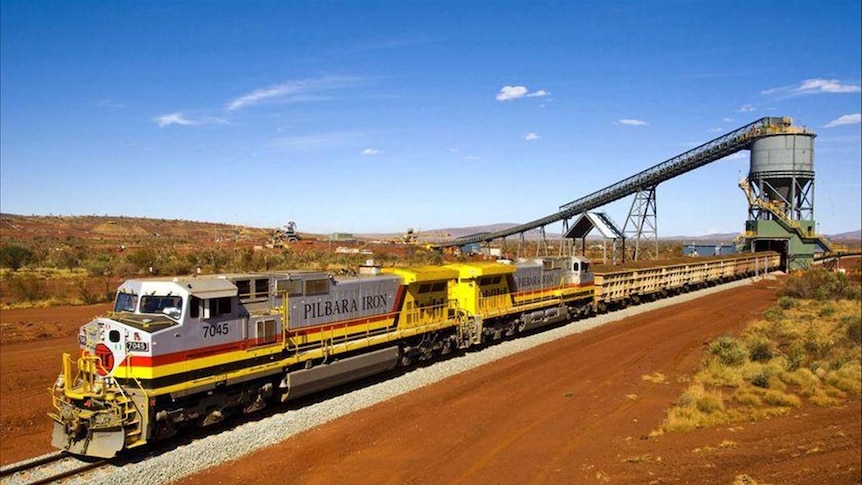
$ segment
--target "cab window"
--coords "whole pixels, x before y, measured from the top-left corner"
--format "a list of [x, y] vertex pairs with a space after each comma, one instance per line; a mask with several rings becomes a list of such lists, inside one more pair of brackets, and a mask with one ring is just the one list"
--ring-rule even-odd
[[126, 293], [118, 293], [116, 299], [114, 310], [116, 312], [133, 312], [136, 310], [138, 298], [137, 295]]
[[182, 297], [176, 296], [145, 295], [141, 297], [141, 313], [152, 314], [163, 314], [173, 319], [179, 319], [182, 314]]

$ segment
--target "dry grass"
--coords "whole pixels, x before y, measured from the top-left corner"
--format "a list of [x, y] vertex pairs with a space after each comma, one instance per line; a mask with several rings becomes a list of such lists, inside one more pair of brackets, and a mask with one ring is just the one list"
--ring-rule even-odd
[[657, 384], [665, 384], [667, 381], [666, 376], [658, 372], [648, 375], [643, 375], [642, 378], [645, 381]]
[[[857, 300], [798, 300], [783, 297], [779, 305], [767, 311], [764, 319], [752, 323], [736, 338], [725, 336], [715, 340], [709, 346], [710, 354], [686, 390], [669, 410], [663, 424], [652, 435], [684, 431], [733, 423], [759, 420], [787, 413], [807, 402], [819, 406], [833, 406], [842, 404], [849, 397], [862, 395], [862, 354], [858, 335], [862, 312]], [[644, 380], [654, 381], [653, 376], [643, 376]]]

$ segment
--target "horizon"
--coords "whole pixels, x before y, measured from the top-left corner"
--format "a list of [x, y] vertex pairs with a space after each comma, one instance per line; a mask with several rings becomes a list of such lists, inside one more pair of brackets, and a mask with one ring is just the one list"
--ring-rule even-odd
[[[121, 211], [123, 217], [181, 220], [259, 227], [280, 227], [292, 219], [303, 233], [398, 233], [409, 227], [439, 229], [529, 222], [556, 212], [561, 205], [609, 185], [764, 116], [787, 116], [815, 131], [815, 216], [820, 234], [856, 232], [862, 225], [862, 90], [860, 2], [501, 2], [69, 3], [0, 1], [0, 103], [4, 109], [0, 133], [0, 211], [15, 214], [83, 216]], [[749, 171], [746, 150], [657, 186], [658, 236], [740, 233], [747, 217], [747, 202], [736, 182]], [[624, 223], [632, 196], [597, 209]]]
[[[231, 227], [242, 227], [250, 229], [272, 231], [283, 227], [239, 225], [213, 221], [167, 218], [153, 218], [142, 216], [134, 216], [103, 214], [89, 214], [75, 215], [53, 214], [42, 215], [38, 214], [17, 214], [0, 212], [0, 217], [41, 218], [93, 218], [110, 220], [115, 219], [127, 219], [131, 220], [140, 219], [147, 221], [162, 221], [178, 223], [204, 224], [221, 225]], [[488, 229], [517, 226], [519, 223], [504, 222], [506, 223], [495, 223], [472, 226], [448, 227], [443, 227], [427, 229], [417, 228], [404, 228], [413, 230], [415, 234], [428, 236], [445, 231], [465, 232], [464, 235], [451, 234], [451, 239], [458, 239], [472, 232], [481, 232]], [[683, 241], [687, 239], [692, 241], [707, 242], [712, 238], [717, 242], [726, 242], [730, 239], [721, 238], [732, 238], [740, 234], [739, 232], [722, 232], [696, 235], [690, 234], [659, 235], [659, 240], [672, 240]], [[315, 236], [326, 236], [336, 234], [349, 234], [361, 237], [370, 237], [374, 236], [391, 237], [405, 234], [405, 230], [385, 232], [359, 230], [355, 232], [336, 231], [327, 233], [320, 233], [303, 230], [299, 226], [296, 233]], [[825, 236], [862, 237], [862, 229], [861, 225], [859, 229], [828, 234]], [[587, 240], [600, 240], [604, 238], [594, 230], [587, 236]], [[538, 229], [527, 231], [527, 239], [533, 239], [540, 236]], [[555, 234], [551, 234], [550, 239], [556, 238]]]

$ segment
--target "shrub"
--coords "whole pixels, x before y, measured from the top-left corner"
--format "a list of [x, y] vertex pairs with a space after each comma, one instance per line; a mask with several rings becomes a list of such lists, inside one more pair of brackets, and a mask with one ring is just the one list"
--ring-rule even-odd
[[765, 373], [760, 373], [756, 375], [751, 379], [752, 385], [762, 388], [767, 389], [769, 388], [769, 376]]
[[776, 306], [774, 306], [764, 311], [763, 315], [766, 320], [770, 322], [775, 322], [780, 321], [784, 314], [781, 308]]
[[699, 397], [695, 402], [696, 408], [701, 412], [709, 414], [719, 411], [724, 410], [724, 403], [720, 395], [710, 393]]
[[696, 381], [704, 385], [724, 387], [738, 387], [744, 384], [745, 381], [739, 369], [722, 364], [717, 358], [704, 360], [703, 369], [697, 376]]
[[753, 393], [741, 390], [740, 390], [734, 394], [734, 399], [740, 404], [746, 406], [760, 406], [762, 402], [760, 397]]
[[785, 355], [787, 363], [786, 369], [791, 372], [803, 367], [807, 362], [807, 355], [803, 343], [798, 341], [793, 341], [785, 352]]
[[850, 285], [844, 288], [843, 298], [850, 300], [858, 301], [862, 300], [862, 286], [856, 285]]
[[858, 286], [852, 284], [845, 274], [817, 268], [808, 270], [788, 278], [779, 293], [782, 296], [787, 296], [796, 298], [821, 300], [834, 299], [858, 299], [858, 295], [862, 295]]
[[28, 248], [16, 245], [5, 245], [0, 248], [0, 266], [16, 271], [22, 267], [30, 264], [33, 260], [34, 256], [32, 251]]
[[774, 390], [768, 390], [763, 396], [763, 401], [768, 404], [781, 407], [798, 407], [801, 405], [801, 401], [797, 396]]
[[43, 281], [39, 278], [33, 275], [13, 275], [7, 279], [10, 290], [17, 298], [32, 303], [47, 298], [47, 292]]
[[803, 345], [806, 352], [811, 356], [815, 358], [823, 358], [830, 350], [833, 346], [833, 342], [828, 336], [821, 332], [813, 325], [809, 325], [805, 332], [803, 339]]
[[847, 325], [846, 330], [846, 336], [849, 341], [857, 346], [862, 345], [862, 319], [858, 316], [849, 316], [849, 315], [842, 318], [841, 323]]
[[754, 362], [760, 362], [762, 363], [767, 362], [772, 359], [775, 355], [772, 342], [765, 338], [759, 337], [748, 343], [748, 347], [749, 351], [748, 355], [750, 360]]
[[808, 369], [803, 367], [790, 372], [782, 373], [781, 379], [788, 384], [797, 386], [804, 392], [820, 383], [820, 379]]
[[789, 296], [781, 296], [778, 301], [778, 305], [782, 310], [786, 310], [790, 309], [794, 307], [796, 303], [795, 299]]
[[862, 367], [858, 364], [848, 364], [835, 371], [831, 371], [826, 375], [825, 380], [833, 387], [849, 394], [860, 395], [862, 392]]
[[100, 293], [89, 287], [86, 280], [79, 280], [76, 284], [76, 290], [81, 300], [84, 304], [90, 305], [106, 301], [107, 292]]
[[744, 344], [733, 338], [726, 336], [722, 336], [710, 343], [709, 348], [710, 353], [716, 356], [724, 365], [733, 366], [738, 366], [743, 364], [746, 360], [747, 354]]

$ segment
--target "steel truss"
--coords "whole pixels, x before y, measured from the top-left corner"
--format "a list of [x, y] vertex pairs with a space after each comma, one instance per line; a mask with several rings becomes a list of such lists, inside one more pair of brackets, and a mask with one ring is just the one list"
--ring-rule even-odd
[[659, 254], [658, 243], [656, 197], [656, 187], [652, 186], [641, 190], [636, 193], [623, 229], [624, 254], [627, 253], [625, 246], [627, 241], [634, 246], [628, 249], [629, 258], [634, 261], [641, 259], [658, 259]]
[[437, 247], [461, 246], [478, 242], [485, 242], [520, 233], [552, 224], [635, 194], [644, 187], [654, 187], [663, 182], [723, 158], [739, 151], [750, 148], [751, 142], [764, 137], [778, 134], [809, 133], [804, 128], [792, 126], [789, 118], [771, 117], [764, 117], [656, 165], [632, 176], [560, 207], [558, 212], [542, 218], [501, 231], [462, 238], [438, 244]]

